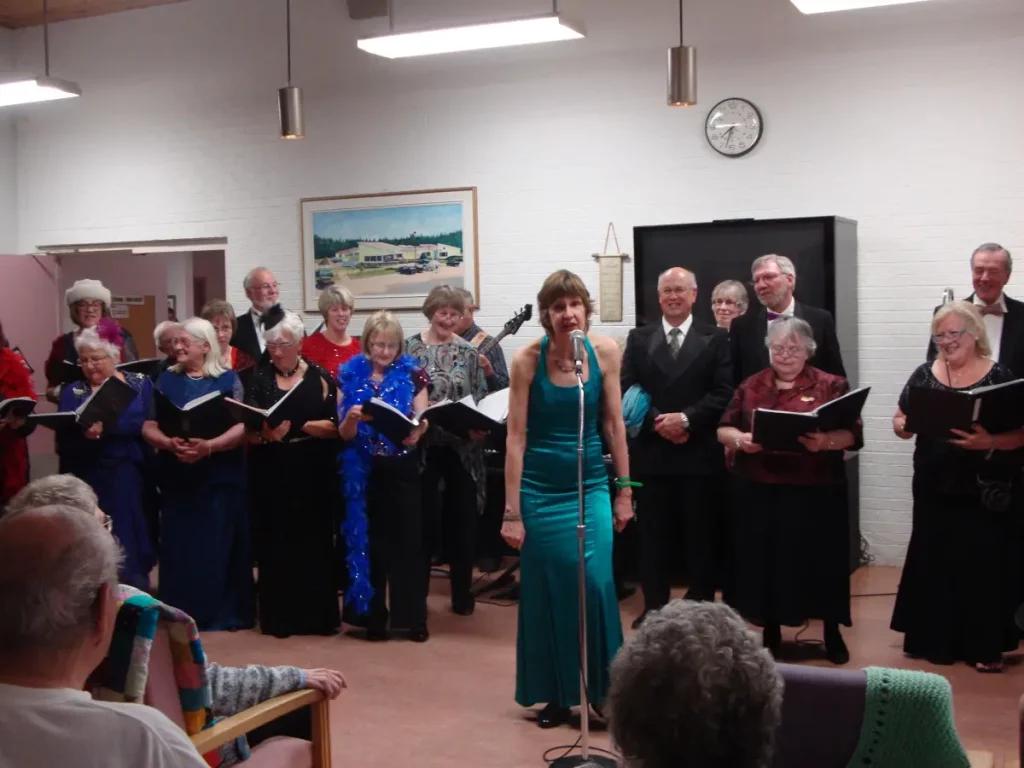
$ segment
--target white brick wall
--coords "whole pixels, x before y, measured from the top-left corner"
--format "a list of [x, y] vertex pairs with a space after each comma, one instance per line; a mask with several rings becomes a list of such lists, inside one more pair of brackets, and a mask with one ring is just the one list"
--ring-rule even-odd
[[[606, 222], [613, 219], [628, 251], [632, 226], [729, 218], [839, 214], [860, 221], [861, 383], [873, 386], [862, 467], [862, 525], [879, 562], [900, 562], [909, 534], [910, 446], [893, 439], [888, 424], [898, 390], [923, 355], [930, 311], [947, 284], [963, 297], [969, 286], [967, 255], [983, 239], [1024, 247], [1024, 144], [1020, 73], [1024, 71], [1024, 5], [1018, 0], [946, 1], [850, 14], [803, 17], [784, 0], [706, 0], [688, 3], [687, 39], [700, 48], [700, 109], [686, 111], [664, 108], [664, 48], [675, 41], [675, 0], [565, 0], [563, 9], [588, 24], [586, 43], [400, 62], [379, 61], [354, 50], [356, 32], [338, 0], [301, 0], [295, 3], [295, 81], [306, 89], [307, 139], [293, 144], [276, 139], [275, 89], [283, 83], [283, 3], [267, 0], [197, 0], [184, 4], [56, 25], [52, 39], [56, 72], [81, 82], [85, 98], [26, 110], [18, 128], [20, 248], [47, 243], [227, 236], [229, 298], [241, 303], [240, 277], [257, 262], [275, 269], [289, 305], [299, 305], [298, 197], [468, 185], [479, 186], [483, 326], [495, 328], [518, 306], [532, 299], [544, 275], [559, 265], [579, 271], [594, 286], [597, 269], [589, 255], [601, 246]], [[764, 110], [767, 136], [752, 156], [734, 162], [717, 157], [703, 142], [701, 126], [708, 107], [731, 94], [751, 98]], [[397, 5], [411, 26], [435, 12], [450, 19], [523, 12], [523, 2], [457, 0], [416, 3]], [[633, 318], [631, 274], [626, 275], [627, 322], [601, 331], [624, 333]], [[19, 34], [21, 60], [38, 56], [36, 35]], [[532, 325], [507, 345], [507, 352], [538, 332]], [[423, 326], [412, 313], [404, 317], [409, 332]]]

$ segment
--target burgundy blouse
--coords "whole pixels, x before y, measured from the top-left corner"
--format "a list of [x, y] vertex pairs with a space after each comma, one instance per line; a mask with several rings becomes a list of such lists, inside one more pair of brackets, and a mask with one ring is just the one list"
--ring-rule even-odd
[[[846, 379], [826, 373], [807, 364], [790, 389], [778, 389], [775, 384], [775, 372], [769, 367], [745, 380], [735, 391], [731, 402], [719, 424], [734, 427], [745, 433], [751, 431], [754, 411], [759, 408], [797, 412], [808, 412], [848, 392], [850, 388]], [[842, 482], [845, 477], [842, 451], [824, 451], [817, 453], [789, 453], [764, 451], [756, 454], [736, 453], [733, 471], [751, 481], [764, 483], [794, 485], [822, 485]], [[850, 450], [859, 450], [863, 445], [862, 424], [859, 419], [853, 431], [855, 442]]]

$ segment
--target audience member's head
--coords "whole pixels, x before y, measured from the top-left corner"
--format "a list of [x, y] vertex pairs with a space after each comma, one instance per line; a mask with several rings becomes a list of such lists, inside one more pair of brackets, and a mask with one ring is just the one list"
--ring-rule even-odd
[[73, 508], [95, 517], [102, 522], [108, 519], [98, 506], [98, 498], [91, 486], [76, 476], [69, 474], [58, 474], [40, 478], [31, 482], [19, 491], [9, 502], [7, 506], [0, 514], [9, 516], [30, 508], [54, 506], [64, 506]]
[[612, 665], [609, 698], [606, 707], [613, 737], [623, 753], [625, 768], [767, 768], [771, 763], [776, 729], [780, 721], [783, 684], [770, 653], [762, 647], [760, 638], [725, 604], [676, 600], [648, 616], [634, 637], [621, 648]]
[[95, 517], [71, 506], [26, 507], [0, 520], [0, 682], [28, 687], [82, 689], [88, 676], [107, 654], [116, 615], [116, 591], [121, 554], [116, 543]]

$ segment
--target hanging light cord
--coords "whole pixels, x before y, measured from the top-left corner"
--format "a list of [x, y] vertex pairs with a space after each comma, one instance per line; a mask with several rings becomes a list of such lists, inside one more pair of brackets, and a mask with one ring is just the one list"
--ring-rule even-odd
[[287, 78], [288, 86], [291, 87], [292, 83], [291, 50], [291, 19], [290, 12], [291, 0], [286, 0], [286, 29], [287, 51]]
[[388, 0], [387, 7], [388, 7], [389, 29], [390, 33], [394, 33], [394, 0]]
[[46, 77], [49, 77], [50, 73], [49, 47], [48, 24], [48, 0], [43, 0], [43, 15], [44, 27], [43, 31], [44, 43], [44, 72]]
[[679, 25], [680, 43], [680, 47], [684, 46], [683, 25], [683, 0], [679, 0]]

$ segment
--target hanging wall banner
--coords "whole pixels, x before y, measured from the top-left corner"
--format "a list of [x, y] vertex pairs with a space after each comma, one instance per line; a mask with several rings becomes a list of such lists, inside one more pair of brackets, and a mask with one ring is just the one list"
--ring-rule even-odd
[[[604, 323], [611, 322], [621, 322], [623, 318], [623, 262], [630, 257], [626, 254], [621, 252], [613, 223], [609, 223], [606, 236], [603, 252], [592, 255], [598, 260], [599, 272], [599, 300], [598, 304], [600, 321]], [[609, 241], [614, 241], [615, 252], [608, 252]]]

